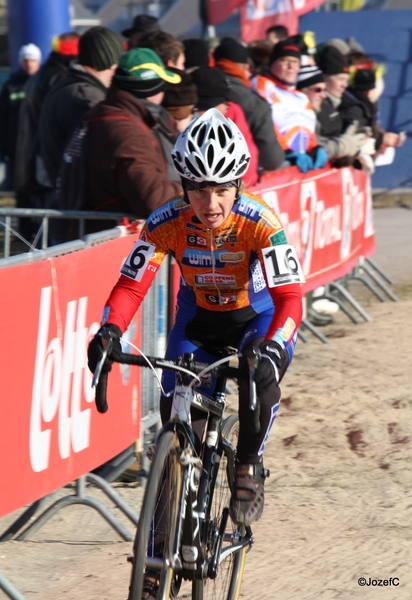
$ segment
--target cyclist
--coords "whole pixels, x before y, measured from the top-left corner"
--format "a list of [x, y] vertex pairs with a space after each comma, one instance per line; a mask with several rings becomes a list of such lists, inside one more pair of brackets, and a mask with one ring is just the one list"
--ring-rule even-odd
[[[239, 383], [239, 412], [240, 426], [235, 473], [235, 485], [230, 507], [231, 518], [237, 523], [248, 525], [261, 516], [264, 504], [264, 482], [267, 473], [263, 466], [264, 446], [279, 406], [280, 396], [279, 384], [292, 358], [302, 311], [302, 302], [300, 284], [303, 280], [298, 259], [293, 248], [288, 246], [283, 228], [276, 214], [259, 198], [244, 191], [241, 180], [247, 169], [250, 157], [245, 140], [236, 125], [214, 108], [192, 121], [180, 135], [172, 152], [173, 165], [181, 177], [183, 193], [153, 212], [144, 225], [139, 239], [122, 267], [120, 277], [110, 295], [103, 312], [102, 327], [90, 343], [88, 353], [90, 370], [94, 370], [102, 355], [102, 333], [109, 330], [115, 340], [111, 356], [121, 349], [119, 339], [128, 326], [150, 286], [165, 256], [169, 253], [176, 259], [181, 271], [181, 282], [177, 303], [176, 319], [168, 340], [166, 358], [177, 358], [186, 352], [194, 352], [197, 361], [213, 363], [220, 348], [234, 346], [241, 352]], [[250, 428], [248, 352], [254, 347], [259, 347], [262, 358], [254, 374], [260, 406], [260, 433], [254, 433]], [[166, 370], [162, 382], [165, 393], [159, 401], [162, 422], [169, 418], [174, 384], [174, 374]], [[192, 426], [201, 439], [205, 416], [201, 410], [192, 409]], [[198, 391], [210, 392], [211, 381], [204, 381]], [[102, 369], [110, 372], [112, 362], [109, 358]]]

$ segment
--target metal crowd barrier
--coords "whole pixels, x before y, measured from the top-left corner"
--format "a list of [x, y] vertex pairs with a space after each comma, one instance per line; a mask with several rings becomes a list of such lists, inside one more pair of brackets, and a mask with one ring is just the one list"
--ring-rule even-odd
[[136, 218], [131, 215], [123, 213], [87, 211], [64, 211], [48, 209], [5, 208], [0, 208], [0, 224], [4, 228], [3, 251], [3, 256], [6, 258], [10, 256], [10, 248], [12, 237], [16, 237], [26, 242], [31, 251], [36, 250], [35, 246], [26, 241], [12, 226], [12, 220], [18, 218], [25, 218], [38, 219], [40, 222], [39, 229], [35, 239], [36, 243], [41, 237], [41, 249], [48, 248], [49, 221], [55, 219], [73, 220], [78, 221], [78, 238], [82, 238], [85, 234], [85, 221], [101, 220], [114, 221], [118, 224], [126, 217]]

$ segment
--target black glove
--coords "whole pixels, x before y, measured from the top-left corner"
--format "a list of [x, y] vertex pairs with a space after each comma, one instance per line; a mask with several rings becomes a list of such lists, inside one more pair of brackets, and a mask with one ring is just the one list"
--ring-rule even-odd
[[288, 354], [278, 343], [270, 340], [266, 340], [259, 345], [259, 349], [261, 353], [261, 359], [258, 366], [255, 371], [254, 380], [258, 388], [258, 393], [267, 389], [273, 384], [277, 385], [283, 377], [288, 365]]
[[101, 373], [107, 373], [111, 371], [113, 362], [113, 358], [115, 359], [119, 357], [122, 350], [120, 342], [120, 339], [122, 335], [121, 331], [118, 326], [108, 323], [101, 327], [89, 343], [87, 354], [88, 358], [88, 367], [93, 374], [98, 363], [101, 359], [103, 355], [103, 335], [109, 332], [113, 342], [112, 348], [103, 365]]

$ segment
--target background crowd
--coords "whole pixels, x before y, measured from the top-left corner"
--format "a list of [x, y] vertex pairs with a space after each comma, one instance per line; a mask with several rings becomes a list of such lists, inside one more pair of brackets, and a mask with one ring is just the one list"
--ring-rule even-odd
[[[332, 39], [318, 45], [310, 32], [289, 37], [286, 27], [275, 26], [268, 29], [266, 39], [245, 46], [234, 38], [224, 38], [211, 47], [202, 39], [180, 39], [160, 29], [156, 18], [139, 14], [123, 33], [124, 39], [105, 27], [93, 27], [81, 35], [70, 31], [55, 38], [51, 51], [42, 66], [40, 50], [31, 43], [22, 47], [19, 55], [20, 69], [4, 84], [0, 98], [0, 157], [7, 165], [10, 186], [16, 192], [17, 207], [75, 209], [122, 212], [145, 219], [156, 208], [181, 191], [180, 180], [173, 167], [170, 152], [178, 135], [193, 118], [214, 106], [237, 124], [247, 141], [252, 157], [244, 182], [250, 186], [257, 182], [262, 173], [295, 165], [303, 173], [330, 165], [338, 167], [351, 165], [372, 174], [376, 157], [388, 148], [402, 145], [402, 135], [384, 131], [379, 124], [378, 99], [383, 89], [382, 68], [375, 64], [355, 40]], [[70, 237], [69, 227], [56, 224], [50, 234], [50, 244], [65, 241]], [[22, 235], [31, 242], [34, 234], [26, 218], [20, 225]], [[106, 222], [93, 221], [93, 230], [110, 227]]]

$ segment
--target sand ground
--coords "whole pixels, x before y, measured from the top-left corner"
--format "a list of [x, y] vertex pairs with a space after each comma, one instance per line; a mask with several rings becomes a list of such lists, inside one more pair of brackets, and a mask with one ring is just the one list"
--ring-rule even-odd
[[[324, 345], [309, 334], [310, 343], [299, 342], [293, 364], [282, 385], [283, 402], [265, 452], [265, 464], [272, 471], [266, 486], [266, 503], [263, 517], [253, 528], [256, 542], [247, 559], [242, 591], [242, 598], [265, 600], [316, 600], [383, 599], [410, 600], [412, 596], [412, 382], [412, 210], [397, 208], [392, 231], [388, 225], [392, 214], [383, 209], [376, 212], [378, 250], [374, 258], [395, 280], [394, 290], [401, 301], [380, 303], [362, 284], [351, 285], [353, 293], [374, 320], [355, 325], [340, 311], [332, 325], [321, 329], [331, 342]], [[63, 509], [27, 542], [10, 541], [0, 544], [0, 572], [29, 600], [126, 600], [130, 569], [125, 559], [131, 552], [131, 543], [123, 541], [92, 509], [76, 505]], [[116, 490], [138, 512], [142, 489], [131, 484], [115, 483]], [[132, 532], [132, 525], [98, 490], [90, 489], [88, 493], [103, 500]], [[21, 514], [21, 510], [0, 519], [0, 533]], [[72, 492], [63, 489], [52, 499]], [[367, 585], [358, 584], [363, 576]]]

